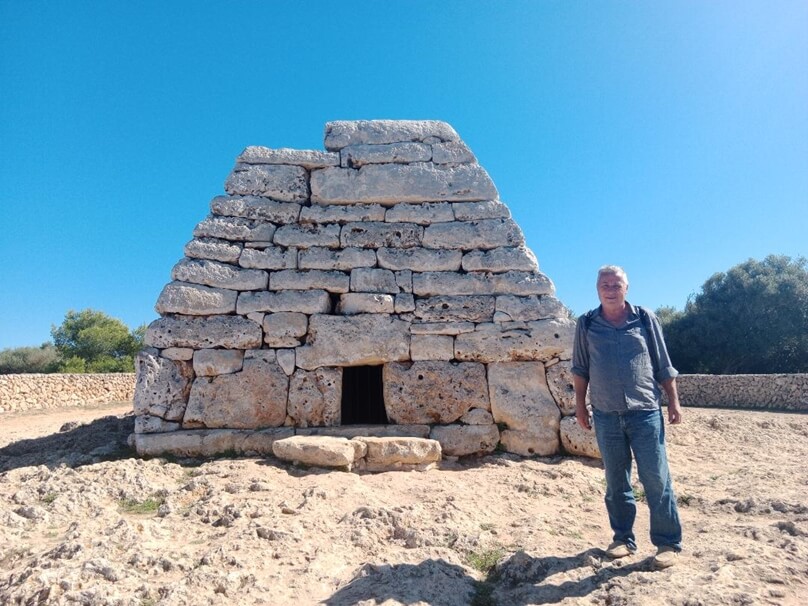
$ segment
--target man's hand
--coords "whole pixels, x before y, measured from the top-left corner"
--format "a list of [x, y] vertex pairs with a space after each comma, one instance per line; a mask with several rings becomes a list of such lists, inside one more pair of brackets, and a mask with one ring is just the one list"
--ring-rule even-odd
[[674, 401], [668, 403], [668, 419], [670, 424], [680, 424], [682, 421], [682, 410], [678, 398]]
[[576, 405], [576, 419], [578, 423], [583, 429], [587, 430], [591, 430], [591, 419], [589, 411], [585, 405]]

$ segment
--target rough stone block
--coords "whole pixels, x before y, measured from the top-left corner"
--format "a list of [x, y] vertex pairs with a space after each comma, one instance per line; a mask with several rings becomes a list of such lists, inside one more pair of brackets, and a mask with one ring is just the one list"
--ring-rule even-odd
[[509, 247], [520, 246], [524, 244], [524, 236], [518, 225], [511, 219], [488, 219], [472, 221], [455, 221], [448, 223], [440, 223], [426, 226], [423, 237], [423, 245], [428, 248], [470, 250], [479, 249], [485, 250], [500, 247]]
[[160, 357], [172, 360], [183, 361], [191, 361], [195, 350], [188, 348], [171, 347], [163, 349], [160, 353]]
[[218, 196], [211, 201], [211, 211], [214, 215], [238, 217], [261, 221], [266, 221], [277, 224], [284, 224], [295, 223], [300, 215], [301, 207], [298, 203], [282, 202], [254, 196], [240, 197]]
[[544, 274], [537, 272], [514, 272], [499, 273], [478, 273], [458, 274], [450, 272], [426, 272], [415, 274], [413, 278], [413, 293], [420, 296], [457, 295], [504, 295], [508, 294], [524, 296], [554, 294], [554, 285]]
[[155, 306], [155, 310], [161, 314], [207, 315], [232, 313], [236, 310], [237, 291], [190, 284], [183, 282], [171, 282], [164, 287]]
[[467, 271], [501, 272], [514, 270], [519, 271], [538, 271], [538, 263], [532, 251], [524, 246], [518, 247], [502, 247], [484, 251], [472, 251], [463, 255], [462, 268]]
[[358, 436], [352, 439], [367, 444], [367, 452], [365, 456], [366, 462], [370, 468], [383, 467], [395, 467], [401, 465], [418, 465], [439, 462], [442, 456], [440, 443], [435, 440], [411, 437], [372, 437]]
[[148, 351], [141, 351], [135, 359], [136, 375], [136, 383], [134, 397], [134, 411], [136, 415], [147, 415], [171, 421], [179, 421], [184, 413], [194, 376], [190, 362], [168, 360]]
[[414, 296], [409, 293], [400, 293], [395, 295], [394, 304], [394, 310], [397, 314], [412, 312], [415, 308], [415, 303]]
[[490, 425], [494, 424], [494, 419], [492, 414], [487, 410], [476, 408], [474, 408], [460, 418], [460, 423], [468, 425]]
[[225, 182], [225, 191], [231, 195], [253, 195], [266, 197], [285, 202], [306, 202], [309, 197], [309, 184], [308, 173], [303, 167], [287, 165], [237, 165]]
[[328, 151], [337, 151], [349, 145], [361, 145], [365, 144], [380, 145], [402, 142], [422, 142], [434, 139], [440, 142], [460, 141], [460, 138], [454, 129], [446, 122], [429, 120], [416, 121], [412, 120], [363, 120], [359, 121], [333, 121], [326, 123], [324, 144]]
[[454, 336], [462, 333], [473, 332], [475, 328], [475, 324], [471, 322], [440, 322], [436, 323], [426, 322], [413, 322], [410, 328], [411, 334], [415, 335], [420, 334], [427, 335], [431, 334], [444, 335], [450, 335]]
[[230, 349], [247, 349], [261, 346], [263, 334], [260, 325], [246, 318], [235, 316], [213, 316], [211, 317], [166, 317], [155, 320], [148, 326], [145, 338], [145, 345], [159, 348], [184, 347], [196, 349], [220, 347]]
[[338, 468], [349, 468], [354, 464], [355, 452], [354, 447], [347, 438], [323, 436], [293, 436], [282, 440], [278, 440], [273, 443], [273, 453], [278, 459], [315, 467]]
[[432, 154], [432, 148], [429, 144], [407, 142], [405, 143], [398, 143], [367, 145], [363, 144], [346, 146], [340, 149], [340, 166], [347, 168], [358, 168], [367, 164], [398, 163], [427, 162], [431, 160]]
[[432, 161], [436, 164], [476, 163], [477, 161], [474, 155], [464, 142], [460, 141], [455, 142], [437, 143], [432, 144]]
[[574, 416], [569, 416], [561, 419], [560, 424], [560, 436], [561, 444], [565, 452], [569, 454], [599, 459], [602, 458], [600, 453], [595, 434], [594, 429], [587, 431], [580, 426]]
[[193, 369], [197, 376], [214, 376], [233, 373], [241, 370], [243, 365], [244, 355], [244, 350], [205, 349], [194, 352], [193, 360]]
[[391, 422], [399, 424], [446, 424], [455, 422], [473, 407], [490, 409], [485, 368], [482, 364], [454, 363], [439, 361], [420, 361], [412, 363], [389, 363], [384, 365], [383, 374], [384, 399], [388, 417]]
[[299, 166], [309, 169], [314, 169], [339, 165], [339, 154], [314, 150], [301, 150], [286, 148], [273, 149], [261, 146], [248, 146], [238, 157], [236, 161], [242, 164], [270, 164]]
[[135, 434], [161, 433], [177, 431], [181, 428], [180, 422], [175, 422], [167, 421], [159, 417], [144, 415], [135, 416], [135, 421], [134, 430]]
[[378, 263], [380, 267], [393, 270], [410, 270], [422, 272], [431, 271], [459, 271], [461, 264], [462, 252], [458, 250], [437, 250], [418, 247], [410, 248], [379, 248], [377, 252]]
[[350, 278], [350, 289], [352, 292], [365, 293], [388, 293], [395, 294], [399, 292], [394, 273], [391, 270], [367, 268], [358, 268], [351, 271]]
[[187, 243], [184, 249], [185, 255], [190, 258], [208, 259], [228, 263], [236, 263], [242, 250], [242, 245], [225, 240], [204, 237], [202, 238], [196, 238]]
[[453, 359], [454, 355], [454, 337], [446, 335], [414, 335], [411, 337], [410, 358], [414, 361], [433, 360], [448, 361]]
[[512, 327], [508, 324], [480, 324], [475, 331], [459, 334], [455, 341], [455, 359], [485, 362], [514, 361], [525, 360], [547, 361], [556, 357], [570, 359], [574, 327], [571, 322], [559, 320], [543, 320], [535, 322], [529, 322], [520, 327]]
[[502, 202], [498, 200], [484, 200], [486, 201], [453, 203], [452, 206], [456, 221], [473, 221], [485, 219], [492, 219], [511, 218], [511, 213], [507, 206]]
[[340, 301], [337, 309], [337, 313], [345, 315], [350, 315], [370, 313], [379, 313], [390, 314], [394, 313], [395, 309], [393, 296], [388, 294], [368, 293], [350, 293], [340, 295]]
[[306, 223], [337, 223], [342, 224], [352, 222], [385, 221], [385, 207], [378, 204], [355, 204], [353, 205], [330, 205], [324, 206], [318, 205], [308, 206], [303, 208], [300, 215], [300, 221]]
[[536, 456], [551, 456], [558, 453], [560, 444], [558, 431], [553, 431], [552, 429], [539, 427], [534, 431], [513, 430], [507, 429], [500, 432], [500, 443], [503, 450], [525, 457]]
[[198, 238], [215, 238], [234, 241], [267, 241], [271, 242], [277, 227], [271, 223], [267, 223], [236, 217], [228, 217], [212, 216], [205, 219], [195, 227], [193, 235]]
[[487, 454], [493, 452], [499, 442], [499, 431], [496, 425], [465, 425], [454, 424], [436, 426], [431, 429], [430, 438], [440, 443], [443, 455], [450, 456], [463, 456], [477, 454]]
[[336, 270], [347, 271], [360, 267], [372, 267], [376, 265], [376, 251], [359, 248], [347, 248], [340, 250], [334, 250], [317, 247], [313, 247], [299, 251], [298, 256], [298, 264], [300, 269]]
[[239, 257], [238, 262], [241, 267], [271, 270], [275, 270], [296, 269], [298, 252], [296, 248], [285, 248], [273, 246], [269, 247], [262, 249], [245, 248]]
[[290, 428], [274, 428], [256, 431], [234, 430], [221, 429], [217, 430], [184, 430], [167, 433], [135, 434], [135, 449], [140, 456], [153, 456], [169, 454], [182, 457], [205, 457], [219, 455], [226, 452], [235, 452], [239, 454], [254, 454], [265, 455], [272, 454], [272, 443], [276, 440], [291, 436], [294, 431]]
[[341, 424], [342, 368], [319, 368], [311, 371], [297, 369], [291, 377], [287, 413], [295, 427], [323, 426], [336, 426]]
[[570, 415], [574, 415], [576, 409], [574, 387], [570, 361], [562, 361], [546, 369], [546, 374], [548, 386], [555, 402], [564, 416]]
[[290, 312], [278, 312], [265, 315], [263, 319], [264, 341], [270, 347], [297, 347], [300, 343], [300, 339], [306, 334], [308, 326], [308, 319], [306, 315], [302, 313]]
[[343, 272], [335, 271], [311, 270], [285, 270], [273, 272], [270, 276], [269, 288], [276, 291], [291, 290], [324, 290], [335, 293], [345, 293], [349, 291], [350, 281], [349, 276]]
[[405, 248], [420, 246], [423, 232], [423, 227], [414, 224], [404, 223], [368, 222], [364, 223], [347, 223], [342, 228], [340, 238], [341, 247], [378, 248], [384, 247]]
[[522, 321], [532, 321], [553, 318], [564, 318], [566, 315], [563, 304], [557, 299], [550, 295], [534, 295], [521, 297], [510, 295], [496, 296], [496, 308], [495, 322]]
[[198, 284], [237, 291], [245, 291], [266, 289], [268, 278], [267, 272], [254, 269], [241, 269], [228, 264], [210, 260], [188, 259], [183, 259], [174, 266], [172, 273], [172, 278], [177, 281]]
[[440, 202], [436, 203], [432, 203], [410, 204], [406, 203], [398, 204], [387, 209], [384, 218], [385, 222], [404, 222], [415, 223], [421, 225], [428, 225], [434, 223], [447, 222], [454, 221], [454, 216], [451, 204], [447, 202]]
[[402, 270], [400, 271], [396, 271], [395, 274], [396, 283], [402, 293], [413, 293], [412, 284], [412, 270]]
[[250, 292], [240, 294], [237, 304], [237, 313], [244, 315], [254, 312], [298, 312], [308, 314], [329, 313], [331, 309], [331, 301], [328, 292], [321, 290], [314, 290], [310, 291]]
[[336, 224], [294, 224], [279, 227], [274, 235], [274, 243], [280, 246], [304, 248], [317, 247], [340, 248], [340, 226]]
[[416, 301], [415, 316], [425, 322], [454, 322], [458, 321], [489, 322], [493, 319], [495, 300], [494, 296], [437, 296], [420, 299]]

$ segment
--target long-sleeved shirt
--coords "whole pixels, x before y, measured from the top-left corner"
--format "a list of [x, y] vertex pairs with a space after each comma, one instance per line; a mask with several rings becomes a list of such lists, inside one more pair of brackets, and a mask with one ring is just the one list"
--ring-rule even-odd
[[[602, 316], [600, 307], [592, 312], [587, 323], [586, 314], [578, 319], [573, 349], [573, 361], [572, 372], [588, 381], [591, 405], [596, 409], [605, 412], [617, 412], [631, 410], [654, 409], [660, 405], [661, 397], [659, 383], [678, 376], [678, 371], [673, 367], [666, 348], [660, 324], [654, 314], [647, 311], [651, 330], [648, 335], [636, 307], [629, 304], [629, 311], [626, 322], [621, 327], [615, 327]], [[654, 370], [649, 346], [655, 349], [658, 368]]]

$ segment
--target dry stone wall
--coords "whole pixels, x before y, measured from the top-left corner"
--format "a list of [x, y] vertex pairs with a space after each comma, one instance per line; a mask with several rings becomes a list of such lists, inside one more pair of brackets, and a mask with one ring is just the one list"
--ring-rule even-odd
[[0, 375], [0, 412], [19, 412], [118, 402], [129, 402], [133, 400], [135, 385], [135, 375], [131, 373], [110, 373], [108, 374], [22, 374]]

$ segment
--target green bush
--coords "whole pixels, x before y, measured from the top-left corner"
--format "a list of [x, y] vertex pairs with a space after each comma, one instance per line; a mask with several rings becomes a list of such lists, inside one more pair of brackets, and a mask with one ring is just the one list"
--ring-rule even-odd
[[0, 374], [45, 373], [51, 373], [56, 372], [59, 364], [58, 353], [54, 346], [50, 343], [46, 343], [39, 347], [23, 347], [3, 349], [0, 353]]

